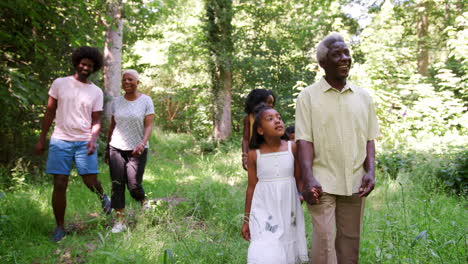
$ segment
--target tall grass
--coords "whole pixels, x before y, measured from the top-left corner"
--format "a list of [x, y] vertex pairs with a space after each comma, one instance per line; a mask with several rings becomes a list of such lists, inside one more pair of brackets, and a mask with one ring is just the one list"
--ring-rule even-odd
[[[157, 131], [152, 139], [151, 152], [144, 179], [144, 186], [149, 198], [171, 197], [185, 199], [177, 204], [160, 200], [152, 204], [152, 210], [144, 211], [127, 195], [127, 221], [130, 230], [117, 234], [110, 233], [112, 218], [102, 214], [96, 196], [87, 190], [77, 175], [70, 176], [66, 221], [72, 232], [59, 243], [50, 242], [50, 233], [55, 226], [50, 201], [52, 186], [50, 180], [41, 184], [29, 184], [14, 192], [0, 191], [0, 263], [227, 263], [245, 263], [248, 244], [240, 236], [246, 181], [246, 174], [240, 166], [240, 144], [231, 142], [214, 147], [208, 142], [200, 143], [190, 136], [183, 134], [167, 134]], [[420, 165], [391, 177], [385, 172], [378, 172], [378, 187], [367, 200], [361, 247], [361, 263], [466, 263], [467, 256], [466, 219], [466, 201], [464, 197], [446, 194], [434, 178], [429, 175], [431, 171], [427, 166]], [[100, 178], [109, 193], [110, 187], [107, 167], [102, 162]], [[307, 227], [309, 239], [311, 234], [310, 216], [305, 212]]]

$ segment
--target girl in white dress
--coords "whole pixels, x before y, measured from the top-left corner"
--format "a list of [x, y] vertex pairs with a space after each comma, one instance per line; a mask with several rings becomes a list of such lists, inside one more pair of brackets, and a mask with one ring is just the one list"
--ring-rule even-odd
[[258, 112], [255, 118], [252, 138], [250, 142], [248, 157], [248, 185], [246, 193], [245, 212], [245, 219], [242, 229], [242, 235], [250, 243], [248, 251], [248, 264], [291, 264], [307, 262], [308, 260], [303, 213], [299, 196], [302, 186], [298, 164], [295, 160], [296, 152], [295, 142], [280, 140], [285, 131], [284, 124], [279, 113], [270, 107], [262, 107]]

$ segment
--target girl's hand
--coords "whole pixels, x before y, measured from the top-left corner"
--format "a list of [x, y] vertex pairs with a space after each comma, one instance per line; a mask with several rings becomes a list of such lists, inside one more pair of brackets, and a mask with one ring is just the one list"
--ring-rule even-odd
[[242, 227], [242, 234], [243, 238], [247, 241], [250, 241], [250, 231], [248, 222], [244, 222], [243, 226]]
[[248, 155], [247, 157], [247, 153], [243, 153], [242, 156], [242, 165], [244, 169], [245, 170], [247, 171], [248, 170], [247, 159]]

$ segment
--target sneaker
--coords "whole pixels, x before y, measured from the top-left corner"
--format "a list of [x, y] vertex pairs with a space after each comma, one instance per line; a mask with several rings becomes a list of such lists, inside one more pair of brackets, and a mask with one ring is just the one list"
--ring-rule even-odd
[[53, 233], [51, 240], [54, 242], [59, 242], [66, 234], [66, 232], [64, 228], [60, 227], [56, 227], [54, 231], [54, 235]]
[[111, 203], [111, 202], [109, 198], [106, 194], [104, 194], [101, 200], [102, 202], [102, 206], [103, 210], [106, 214], [110, 214], [112, 212]]
[[127, 229], [126, 225], [123, 223], [119, 222], [117, 223], [113, 226], [113, 227], [111, 231], [113, 233], [119, 233]]

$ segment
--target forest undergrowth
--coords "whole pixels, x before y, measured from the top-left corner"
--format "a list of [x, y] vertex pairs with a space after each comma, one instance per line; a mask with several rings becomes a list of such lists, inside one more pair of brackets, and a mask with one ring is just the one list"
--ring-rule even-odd
[[[54, 222], [50, 198], [52, 190], [51, 178], [45, 176], [42, 182], [29, 183], [26, 178], [17, 189], [0, 189], [0, 263], [237, 263], [245, 263], [248, 244], [240, 235], [247, 179], [246, 173], [240, 165], [240, 146], [238, 142], [230, 142], [217, 145], [207, 141], [199, 141], [187, 134], [172, 134], [156, 131], [152, 138], [151, 151], [144, 178], [144, 186], [151, 203], [151, 209], [145, 211], [127, 194], [127, 212], [126, 219], [129, 229], [119, 234], [111, 234], [112, 217], [101, 213], [97, 197], [86, 188], [77, 174], [70, 175], [66, 220], [69, 233], [60, 243], [50, 242], [50, 234], [54, 227]], [[362, 235], [360, 263], [467, 263], [467, 210], [466, 195], [448, 191], [442, 180], [437, 178], [439, 168], [437, 162], [426, 159], [431, 155], [420, 154], [412, 162], [412, 166], [398, 166], [384, 153], [380, 153], [376, 189], [367, 199]], [[110, 193], [110, 182], [107, 166], [101, 161], [99, 177], [106, 189]], [[307, 234], [309, 242], [311, 232], [310, 217], [304, 204]]]

